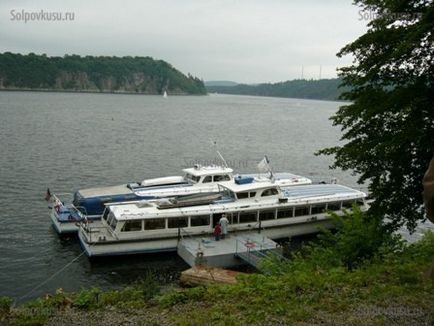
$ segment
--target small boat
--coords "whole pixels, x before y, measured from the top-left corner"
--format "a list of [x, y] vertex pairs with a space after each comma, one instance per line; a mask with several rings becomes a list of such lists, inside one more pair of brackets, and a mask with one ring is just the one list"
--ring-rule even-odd
[[269, 180], [268, 182], [254, 182], [249, 176], [218, 183], [219, 193], [202, 196], [198, 194], [190, 197], [172, 198], [164, 198], [159, 200], [109, 205], [105, 210], [102, 219], [93, 223], [81, 222], [78, 238], [88, 257], [176, 251], [180, 233], [184, 233], [192, 237], [203, 237], [211, 235], [214, 227], [223, 215], [229, 220], [228, 231], [240, 234], [255, 230], [272, 239], [278, 239], [317, 232], [319, 227], [331, 227], [328, 211], [342, 212], [343, 209], [351, 209], [354, 202], [366, 209], [365, 193], [337, 184], [315, 184], [283, 188]]
[[167, 98], [168, 96], [166, 89], [163, 94], [163, 98]]
[[[50, 217], [55, 230], [60, 234], [77, 232], [79, 230], [75, 223], [85, 217], [89, 220], [99, 220], [107, 204], [118, 203], [134, 201], [149, 200], [168, 197], [178, 197], [199, 194], [207, 194], [219, 192], [218, 182], [229, 181], [239, 178], [251, 177], [254, 183], [266, 182], [270, 180], [270, 176], [264, 173], [246, 175], [234, 176], [231, 168], [217, 165], [207, 166], [195, 165], [194, 167], [183, 169], [184, 176], [172, 176], [150, 179], [145, 180], [141, 182], [137, 182], [114, 186], [84, 189], [78, 190], [74, 194], [72, 203], [66, 205], [56, 196], [51, 194], [48, 189], [46, 198], [49, 204]], [[312, 183], [310, 179], [289, 173], [276, 173], [271, 176], [275, 183], [283, 187], [306, 184]], [[69, 219], [62, 219], [57, 209], [53, 208], [60, 203], [62, 204], [62, 209], [71, 211]], [[80, 211], [83, 214], [79, 215], [76, 211]]]

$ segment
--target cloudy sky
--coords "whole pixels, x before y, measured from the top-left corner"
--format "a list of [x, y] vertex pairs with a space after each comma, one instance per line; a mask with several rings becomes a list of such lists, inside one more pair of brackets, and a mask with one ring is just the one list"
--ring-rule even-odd
[[[91, 1], [79, 0], [71, 1], [19, 1], [1, 0], [0, 5], [0, 52], [34, 53], [51, 55], [78, 54], [82, 55], [149, 56], [167, 61], [183, 72], [192, 74], [206, 80], [228, 80], [250, 83], [282, 81], [301, 77], [303, 65], [304, 77], [317, 79], [321, 68], [323, 78], [336, 77], [336, 67], [351, 63], [351, 58], [338, 59], [335, 55], [341, 47], [364, 33], [367, 21], [362, 19], [358, 7], [352, 5], [351, 0], [156, 0]], [[67, 21], [24, 21], [24, 15], [41, 12], [60, 12]]]

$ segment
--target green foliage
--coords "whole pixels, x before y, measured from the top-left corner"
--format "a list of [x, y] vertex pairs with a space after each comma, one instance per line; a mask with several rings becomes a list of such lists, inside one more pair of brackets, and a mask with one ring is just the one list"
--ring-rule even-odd
[[9, 313], [11, 306], [13, 302], [12, 298], [3, 296], [0, 296], [0, 315]]
[[396, 236], [391, 235], [389, 230], [383, 225], [383, 219], [369, 214], [363, 213], [355, 203], [351, 211], [345, 211], [343, 217], [334, 212], [330, 212], [337, 231], [333, 233], [328, 230], [324, 230], [319, 236], [319, 244], [312, 246], [313, 250], [318, 257], [324, 259], [328, 259], [336, 265], [342, 265], [350, 269], [366, 260], [371, 258], [387, 248], [388, 252], [400, 248], [401, 243], [400, 239]]
[[333, 124], [341, 127], [344, 132], [342, 138], [344, 145], [321, 150], [318, 153], [335, 156], [334, 168], [351, 169], [360, 175], [359, 182], [369, 181], [369, 192], [375, 200], [369, 210], [379, 216], [386, 216], [391, 219], [394, 227], [405, 224], [411, 229], [415, 228], [416, 221], [423, 218], [422, 179], [434, 151], [434, 63], [432, 59], [434, 34], [434, 6], [432, 1], [402, 0], [383, 1], [375, 0], [358, 0], [354, 2], [376, 17], [369, 24], [369, 30], [355, 41], [345, 46], [337, 56], [352, 55], [355, 59], [355, 64], [341, 69], [340, 74], [344, 84], [349, 90], [343, 93], [342, 98], [352, 103], [342, 106], [332, 118]]
[[[183, 305], [187, 307], [182, 314], [178, 313], [173, 317], [174, 323], [182, 325], [211, 323], [216, 324], [254, 324], [277, 323], [283, 324], [312, 323], [313, 316], [324, 314], [344, 314], [345, 318], [354, 318], [356, 325], [363, 321], [373, 325], [380, 319], [390, 323], [390, 319], [382, 315], [367, 316], [353, 312], [362, 305], [374, 304], [374, 308], [392, 300], [409, 309], [418, 309], [420, 301], [412, 299], [424, 295], [424, 304], [429, 304], [434, 297], [433, 285], [422, 278], [420, 271], [428, 268], [431, 258], [434, 253], [434, 234], [427, 234], [422, 242], [405, 246], [388, 232], [383, 232], [384, 228], [377, 220], [364, 215], [355, 205], [354, 216], [348, 212], [343, 218], [335, 216], [338, 229], [335, 233], [324, 233], [319, 241], [295, 252], [290, 263], [281, 262], [271, 255], [264, 263], [276, 272], [271, 275], [251, 274], [242, 277], [236, 285], [213, 285], [205, 288], [174, 290], [160, 297], [159, 301], [165, 308], [177, 305], [177, 313]], [[363, 241], [372, 237], [377, 240], [364, 245]], [[200, 308], [190, 308], [200, 304]]]
[[305, 80], [300, 79], [301, 80], [295, 80], [276, 83], [269, 83], [254, 85], [239, 84], [234, 86], [207, 86], [207, 91], [228, 94], [236, 94], [262, 96], [282, 97], [299, 98], [316, 99], [329, 100], [337, 100], [344, 89], [338, 89], [341, 83], [340, 79]]
[[97, 306], [99, 301], [99, 295], [100, 297], [102, 291], [100, 289], [96, 288], [92, 288], [87, 290], [84, 289], [79, 292], [75, 297], [73, 301], [73, 305], [82, 309], [86, 309]]
[[148, 272], [147, 272], [142, 280], [138, 281], [140, 282], [134, 287], [142, 292], [143, 299], [147, 300], [151, 299], [160, 292], [160, 286], [157, 280], [152, 273]]
[[48, 316], [41, 314], [34, 314], [36, 315], [28, 314], [21, 314], [16, 318], [12, 324], [14, 326], [41, 326], [45, 325], [48, 319]]
[[[423, 272], [429, 269], [434, 253], [434, 233], [427, 233], [422, 240], [414, 244], [402, 246], [389, 235], [369, 246], [369, 258], [364, 254], [367, 250], [361, 250], [357, 259], [348, 254], [348, 249], [365, 237], [363, 230], [376, 237], [381, 233], [381, 226], [355, 211], [356, 221], [349, 221], [350, 217], [336, 219], [341, 223], [336, 233], [324, 235], [318, 242], [300, 249], [291, 259], [291, 263], [284, 263], [282, 268], [275, 267], [276, 273], [271, 275], [247, 274], [240, 277], [238, 283], [233, 285], [214, 284], [210, 286], [184, 289], [173, 289], [157, 297], [158, 305], [147, 305], [145, 299], [149, 283], [153, 284], [152, 278], [124, 289], [101, 292], [97, 289], [83, 290], [76, 295], [66, 294], [60, 291], [55, 295], [40, 299], [15, 311], [10, 323], [40, 325], [45, 323], [54, 312], [58, 315], [64, 308], [60, 302], [73, 302], [72, 307], [80, 303], [82, 308], [103, 309], [105, 313], [108, 305], [122, 308], [115, 312], [118, 319], [120, 313], [125, 312], [125, 321], [129, 319], [134, 310], [146, 308], [146, 312], [158, 316], [164, 315], [170, 323], [180, 325], [237, 325], [241, 324], [256, 325], [281, 324], [293, 325], [328, 324], [339, 319], [343, 323], [351, 319], [353, 325], [366, 324], [395, 324], [397, 317], [404, 324], [423, 324], [432, 319], [432, 303], [434, 299], [434, 284], [423, 277]], [[345, 263], [345, 257], [349, 257], [355, 262], [349, 270]], [[337, 253], [344, 248], [346, 254]], [[415, 312], [419, 319], [412, 319]], [[341, 255], [338, 259], [333, 258], [336, 254]], [[364, 226], [362, 221], [370, 225]], [[281, 263], [274, 259], [275, 264]]]
[[401, 251], [403, 247], [403, 243], [400, 237], [391, 233], [391, 231], [383, 223], [382, 219], [361, 211], [360, 207], [354, 203], [351, 211], [345, 210], [343, 215], [339, 215], [331, 211], [329, 213], [335, 226], [335, 230], [331, 231], [325, 229], [317, 236], [317, 240], [305, 245], [301, 248], [292, 252], [290, 260], [281, 261], [277, 258], [272, 256], [261, 261], [261, 268], [273, 275], [281, 275], [287, 273], [297, 273], [304, 270], [318, 270], [327, 269], [337, 271], [341, 269], [352, 269], [375, 257], [381, 257], [384, 255]]
[[113, 306], [123, 308], [128, 308], [141, 307], [145, 306], [150, 299], [154, 298], [154, 296], [160, 292], [160, 286], [152, 273], [147, 273], [143, 279], [131, 286], [118, 290], [101, 291], [101, 290], [97, 288], [85, 289], [81, 290], [73, 299], [73, 306], [83, 309], [91, 309], [108, 306]]
[[163, 307], [169, 307], [174, 305], [180, 303], [184, 302], [188, 300], [188, 297], [184, 291], [181, 291], [174, 289], [172, 290], [171, 290], [167, 293], [157, 298], [158, 299], [158, 303]]
[[36, 55], [32, 53], [28, 55], [15, 54], [8, 52], [0, 54], [0, 85], [6, 88], [55, 89], [76, 90], [86, 90], [112, 92], [119, 91], [136, 92], [154, 94], [162, 94], [166, 89], [169, 93], [200, 94], [206, 94], [205, 86], [201, 80], [190, 75], [186, 76], [166, 62], [161, 60], [155, 60], [149, 57], [95, 57], [91, 56], [81, 57], [77, 55], [66, 55], [62, 57], [48, 57], [44, 55]]

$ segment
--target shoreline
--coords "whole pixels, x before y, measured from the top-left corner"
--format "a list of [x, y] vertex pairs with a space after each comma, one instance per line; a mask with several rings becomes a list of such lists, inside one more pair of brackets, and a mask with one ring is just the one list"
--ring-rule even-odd
[[236, 284], [210, 284], [206, 286], [161, 288], [156, 281], [155, 275], [148, 274], [140, 281], [119, 289], [85, 288], [75, 293], [67, 293], [61, 289], [26, 303], [14, 305], [12, 298], [0, 297], [0, 323], [6, 325], [85, 325], [153, 324], [166, 325], [204, 325], [208, 324], [227, 325], [247, 324], [256, 325], [268, 324], [273, 325], [291, 324], [341, 326], [366, 324], [373, 325], [393, 324], [402, 325], [432, 325], [434, 314], [432, 303], [434, 299], [434, 283], [425, 274], [431, 266], [434, 249], [434, 233], [428, 232], [419, 242], [397, 248], [391, 246], [384, 252], [374, 256], [349, 269], [334, 260], [334, 255], [329, 257], [329, 251], [322, 251], [321, 243], [317, 245], [317, 252], [313, 251], [306, 255], [293, 256], [291, 264], [270, 260], [264, 264], [270, 269], [268, 274], [255, 273], [238, 276]]
[[[103, 91], [95, 90], [79, 90], [57, 89], [51, 89], [29, 88], [0, 88], [0, 92], [30, 92], [53, 93], [73, 93], [96, 94], [103, 94], [126, 95], [144, 95], [159, 96], [163, 96], [163, 94], [155, 92], [155, 93], [134, 92], [126, 91], [117, 91], [101, 90]], [[177, 93], [169, 93], [168, 96], [206, 96], [210, 93], [202, 94], [178, 93]]]

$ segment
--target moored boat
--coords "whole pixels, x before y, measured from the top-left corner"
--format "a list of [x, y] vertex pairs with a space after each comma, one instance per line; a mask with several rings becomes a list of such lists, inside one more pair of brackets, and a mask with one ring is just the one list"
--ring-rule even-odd
[[[218, 192], [218, 182], [232, 181], [238, 178], [250, 178], [253, 182], [258, 183], [268, 182], [270, 179], [270, 175], [266, 173], [262, 173], [246, 175], [234, 175], [231, 168], [224, 166], [205, 166], [195, 165], [194, 167], [183, 169], [184, 176], [172, 176], [143, 180], [145, 181], [114, 186], [84, 189], [79, 190], [74, 193], [73, 203], [65, 205], [59, 200], [57, 196], [51, 196], [48, 190], [47, 196], [49, 204], [50, 217], [56, 230], [59, 234], [75, 232], [78, 230], [76, 223], [80, 218], [72, 218], [68, 221], [63, 221], [57, 210], [54, 209], [54, 201], [58, 200], [71, 211], [79, 210], [88, 220], [99, 220], [107, 204], [147, 200], [169, 197], [178, 197], [197, 194], [205, 194]], [[273, 173], [272, 178], [276, 184], [284, 187], [296, 185], [310, 184], [311, 180], [305, 177], [289, 173]]]
[[365, 193], [338, 184], [321, 184], [282, 188], [270, 181], [259, 183], [238, 181], [219, 182], [219, 194], [202, 198], [200, 194], [193, 197], [176, 199], [168, 198], [148, 202], [128, 203], [121, 205], [111, 205], [107, 207], [101, 220], [93, 223], [81, 223], [79, 233], [80, 242], [88, 257], [132, 254], [137, 253], [150, 253], [176, 250], [180, 232], [184, 232], [193, 237], [201, 237], [211, 235], [214, 227], [223, 215], [229, 220], [229, 233], [240, 233], [258, 230], [271, 239], [277, 239], [317, 232], [319, 227], [330, 227], [330, 221], [327, 211], [341, 212], [344, 208], [351, 209], [354, 202], [366, 208]]

